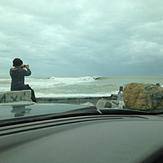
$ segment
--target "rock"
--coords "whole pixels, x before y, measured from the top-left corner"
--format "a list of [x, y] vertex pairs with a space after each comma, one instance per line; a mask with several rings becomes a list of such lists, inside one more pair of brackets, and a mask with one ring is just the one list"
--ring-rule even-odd
[[127, 84], [124, 89], [123, 94], [125, 106], [126, 108], [142, 110], [146, 110], [148, 109], [152, 110], [157, 109], [163, 109], [163, 88], [158, 85], [151, 84], [133, 83], [129, 83], [131, 84]]
[[98, 109], [103, 108], [119, 108], [119, 102], [117, 100], [117, 95], [115, 95], [116, 98], [114, 100], [112, 99], [109, 100], [104, 98], [99, 99], [96, 104], [96, 108], [100, 108]]
[[31, 101], [31, 91], [29, 90], [23, 90], [21, 91], [12, 91], [4, 92], [0, 92], [0, 103], [8, 103], [12, 102], [25, 101]]
[[96, 104], [96, 107], [99, 108], [112, 108], [112, 104], [111, 101], [110, 101], [102, 98], [98, 100]]

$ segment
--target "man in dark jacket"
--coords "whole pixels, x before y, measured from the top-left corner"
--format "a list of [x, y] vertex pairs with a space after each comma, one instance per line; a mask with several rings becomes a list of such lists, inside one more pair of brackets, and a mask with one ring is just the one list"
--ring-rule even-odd
[[22, 60], [18, 58], [15, 58], [13, 61], [13, 66], [10, 70], [10, 75], [12, 80], [11, 83], [11, 91], [26, 90], [31, 90], [31, 98], [33, 102], [36, 102], [35, 94], [33, 89], [28, 85], [26, 85], [24, 84], [25, 78], [25, 76], [29, 76], [31, 75], [31, 71], [29, 67], [29, 65], [24, 65]]

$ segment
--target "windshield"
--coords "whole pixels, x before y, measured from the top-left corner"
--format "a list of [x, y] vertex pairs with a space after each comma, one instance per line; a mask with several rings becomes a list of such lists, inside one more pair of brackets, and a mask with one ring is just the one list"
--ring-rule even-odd
[[[95, 106], [97, 110], [105, 108], [147, 111], [159, 110], [163, 109], [163, 66], [162, 30], [163, 22], [162, 17], [163, 11], [162, 7], [163, 3], [161, 0], [156, 1], [132, 0], [94, 0], [90, 1], [82, 0], [72, 0], [68, 1], [64, 0], [38, 0], [25, 2], [18, 0], [0, 0], [0, 7], [1, 14], [0, 21], [0, 103], [12, 103], [20, 101], [31, 101], [35, 103], [31, 108], [46, 108], [46, 113], [55, 113], [82, 108], [85, 106]], [[0, 118], [5, 119], [27, 115], [41, 115], [42, 111], [36, 109], [32, 110], [28, 107], [16, 109], [12, 105], [0, 107]]]
[[40, 104], [36, 105], [32, 104], [27, 104], [23, 105], [6, 105], [0, 106], [0, 121], [8, 119], [26, 117], [32, 117], [39, 115], [39, 116], [44, 115], [54, 114], [58, 113], [67, 112], [73, 110], [84, 108], [86, 107], [82, 106], [84, 107], [78, 105], [68, 104], [70, 105], [64, 104], [50, 104], [52, 105], [46, 104]]

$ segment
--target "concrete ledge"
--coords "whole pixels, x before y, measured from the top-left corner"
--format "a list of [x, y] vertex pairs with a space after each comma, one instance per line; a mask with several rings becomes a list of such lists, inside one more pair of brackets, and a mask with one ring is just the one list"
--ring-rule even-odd
[[0, 103], [9, 103], [21, 101], [31, 101], [31, 91], [29, 90], [24, 90], [20, 91], [12, 91], [4, 92], [0, 92]]
[[116, 95], [112, 95], [110, 96], [106, 96], [100, 97], [102, 96], [98, 97], [99, 96], [95, 97], [90, 97], [92, 96], [88, 97], [54, 97], [56, 98], [52, 97], [53, 98], [47, 97], [41, 97], [37, 98], [37, 102], [40, 103], [60, 103], [75, 104], [81, 104], [89, 102], [95, 105], [99, 99], [114, 100], [118, 99], [117, 98], [117, 96]]

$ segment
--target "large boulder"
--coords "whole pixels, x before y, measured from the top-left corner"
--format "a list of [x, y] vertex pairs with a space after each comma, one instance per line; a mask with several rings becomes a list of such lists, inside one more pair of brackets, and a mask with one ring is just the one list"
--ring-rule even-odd
[[151, 84], [133, 83], [129, 83], [131, 84], [127, 84], [124, 88], [123, 96], [124, 98], [125, 107], [128, 108], [133, 109], [146, 110], [151, 109], [149, 110], [159, 109], [163, 109], [163, 88], [158, 85]]

